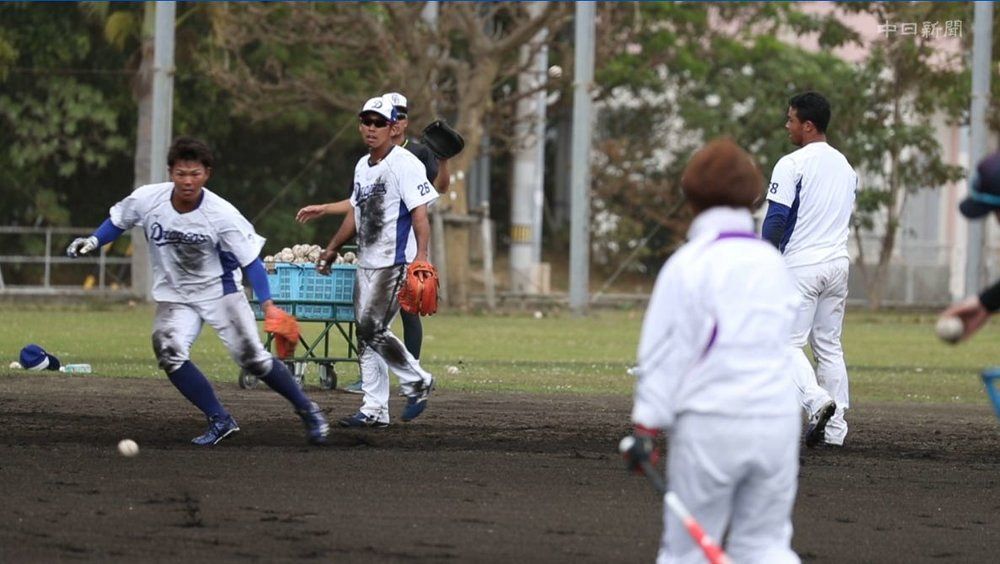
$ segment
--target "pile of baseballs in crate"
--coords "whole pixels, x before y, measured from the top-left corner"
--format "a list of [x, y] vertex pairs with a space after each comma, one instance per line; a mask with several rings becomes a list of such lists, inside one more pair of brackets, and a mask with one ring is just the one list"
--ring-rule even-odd
[[[263, 260], [265, 266], [269, 271], [273, 271], [276, 264], [281, 263], [299, 264], [314, 263], [318, 261], [323, 249], [319, 245], [301, 244], [297, 244], [291, 247], [286, 247], [279, 252], [272, 255], [265, 256]], [[335, 264], [354, 264], [357, 262], [356, 253], [348, 251], [342, 255], [338, 254], [334, 261]]]

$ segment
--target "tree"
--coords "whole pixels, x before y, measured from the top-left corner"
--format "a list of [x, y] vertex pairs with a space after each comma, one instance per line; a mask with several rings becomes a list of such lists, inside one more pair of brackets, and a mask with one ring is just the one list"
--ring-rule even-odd
[[[214, 5], [214, 48], [205, 69], [234, 98], [236, 111], [255, 120], [267, 120], [289, 110], [300, 119], [329, 119], [330, 114], [352, 122], [359, 106], [368, 97], [389, 90], [401, 90], [414, 100], [411, 122], [420, 123], [433, 113], [452, 117], [466, 139], [466, 150], [453, 161], [451, 170], [461, 179], [477, 153], [486, 120], [510, 113], [514, 98], [500, 87], [520, 71], [519, 48], [540, 29], [560, 26], [569, 10], [561, 3], [548, 3], [540, 15], [533, 16], [521, 5], [509, 3], [440, 3], [435, 21], [423, 19], [424, 2], [374, 4], [311, 4], [304, 6], [239, 4]], [[448, 237], [449, 298], [463, 306], [467, 301], [469, 272], [468, 231], [457, 227]], [[468, 210], [464, 181], [452, 183], [451, 211], [464, 215]]]

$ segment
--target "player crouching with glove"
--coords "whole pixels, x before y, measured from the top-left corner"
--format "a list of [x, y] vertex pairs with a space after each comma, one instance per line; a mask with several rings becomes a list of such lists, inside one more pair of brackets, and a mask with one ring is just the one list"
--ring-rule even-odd
[[148, 239], [153, 281], [152, 295], [157, 304], [151, 341], [160, 367], [166, 372], [172, 384], [210, 420], [207, 432], [191, 441], [199, 445], [213, 445], [240, 429], [237, 423], [219, 401], [209, 381], [190, 360], [189, 351], [205, 322], [214, 328], [236, 362], [291, 402], [305, 425], [309, 443], [323, 444], [330, 428], [320, 408], [302, 392], [283, 363], [274, 359], [261, 344], [255, 318], [240, 284], [243, 268], [265, 313], [267, 330], [278, 330], [286, 346], [298, 338], [295, 320], [272, 303], [265, 269], [259, 255], [265, 241], [235, 207], [203, 186], [210, 177], [213, 157], [209, 147], [199, 140], [181, 137], [172, 144], [167, 157], [171, 182], [141, 186], [110, 209], [110, 216], [91, 237], [75, 239], [66, 251], [74, 259], [113, 241], [126, 230], [139, 225]]
[[[643, 323], [638, 352], [639, 375], [632, 414], [636, 439], [624, 454], [629, 465], [636, 470], [654, 455], [657, 430], [668, 430], [667, 474], [669, 487], [713, 539], [721, 539], [728, 530], [726, 550], [735, 563], [773, 563], [800, 562], [790, 546], [792, 531], [791, 516], [797, 485], [800, 415], [797, 393], [791, 378], [791, 328], [798, 300], [795, 284], [776, 249], [756, 236], [750, 210], [762, 196], [763, 178], [750, 156], [729, 139], [714, 140], [693, 155], [682, 175], [681, 186], [695, 216], [688, 233], [688, 242], [671, 256], [658, 276]], [[664, 507], [665, 529], [658, 554], [658, 563], [705, 562], [700, 547], [686, 534], [683, 522]]]

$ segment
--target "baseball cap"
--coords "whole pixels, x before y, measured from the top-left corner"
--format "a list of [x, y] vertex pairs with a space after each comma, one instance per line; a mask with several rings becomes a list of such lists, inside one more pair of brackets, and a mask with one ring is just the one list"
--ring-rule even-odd
[[400, 114], [404, 115], [408, 113], [408, 101], [406, 97], [400, 93], [396, 92], [393, 92], [382, 95], [389, 99], [392, 105]]
[[390, 99], [384, 96], [370, 98], [364, 105], [359, 115], [367, 113], [375, 113], [382, 116], [391, 122], [395, 122], [397, 118], [397, 113]]
[[37, 344], [29, 344], [20, 350], [20, 363], [25, 369], [32, 370], [57, 370], [61, 367], [58, 358], [48, 353]]
[[967, 197], [959, 205], [960, 212], [966, 217], [972, 219], [978, 219], [988, 214], [992, 211], [1000, 209], [1000, 151], [986, 157], [979, 162]]

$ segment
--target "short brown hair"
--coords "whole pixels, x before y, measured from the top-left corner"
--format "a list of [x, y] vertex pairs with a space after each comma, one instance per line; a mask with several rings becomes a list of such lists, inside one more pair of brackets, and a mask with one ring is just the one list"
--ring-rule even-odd
[[691, 157], [682, 174], [681, 183], [682, 190], [696, 212], [718, 206], [753, 208], [763, 195], [763, 177], [758, 167], [751, 157], [729, 137], [712, 140]]

